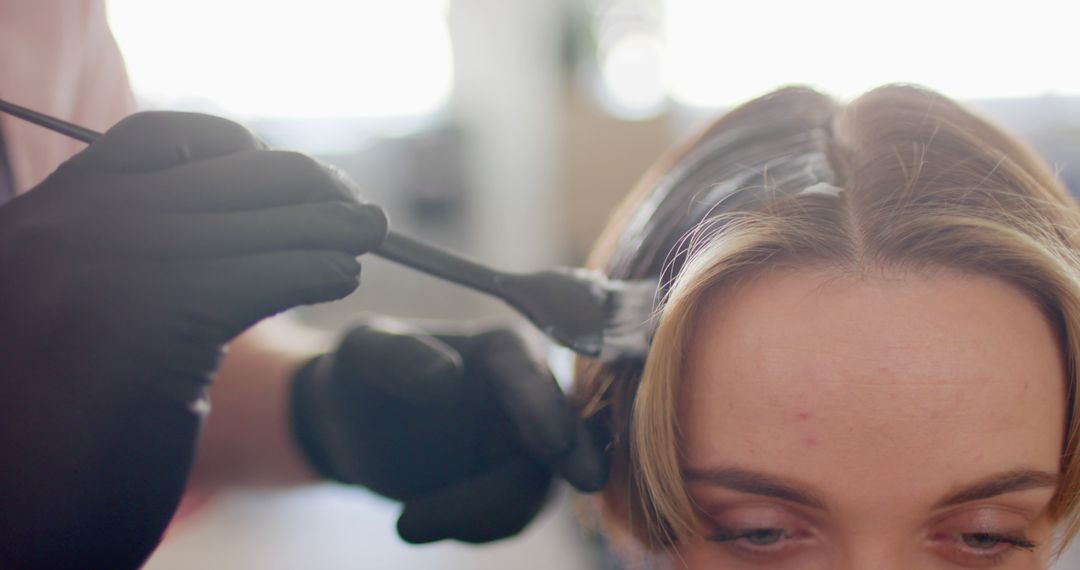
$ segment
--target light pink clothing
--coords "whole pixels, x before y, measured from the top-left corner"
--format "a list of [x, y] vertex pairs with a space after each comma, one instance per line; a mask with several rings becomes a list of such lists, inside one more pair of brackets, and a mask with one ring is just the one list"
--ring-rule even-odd
[[[122, 57], [107, 24], [103, 0], [0, 0], [0, 98], [51, 115], [103, 132], [136, 109]], [[70, 156], [85, 148], [85, 144], [0, 112], [0, 123], [17, 194], [30, 190]], [[199, 508], [207, 497], [188, 493], [181, 505], [177, 519]]]
[[[102, 132], [133, 111], [135, 106], [123, 61], [114, 39], [107, 26], [103, 0], [0, 0], [0, 99], [37, 110]], [[5, 140], [16, 194], [29, 190], [73, 154], [84, 148], [85, 144], [0, 113], [0, 127]]]

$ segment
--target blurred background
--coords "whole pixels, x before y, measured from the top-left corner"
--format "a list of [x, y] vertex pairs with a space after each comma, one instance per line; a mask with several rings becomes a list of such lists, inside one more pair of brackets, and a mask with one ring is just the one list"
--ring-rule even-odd
[[[809, 84], [840, 97], [852, 97], [881, 83], [918, 82], [968, 102], [1020, 132], [1050, 160], [1073, 190], [1080, 193], [1080, 74], [1074, 70], [1080, 8], [1057, 0], [1010, 2], [910, 0], [900, 3], [830, 0], [812, 2], [689, 0], [313, 0], [298, 2], [257, 0], [110, 0], [109, 17], [143, 107], [196, 110], [229, 116], [250, 126], [274, 146], [308, 151], [346, 170], [364, 187], [367, 197], [388, 209], [395, 228], [510, 270], [581, 263], [613, 207], [664, 148], [726, 108], [787, 83]], [[285, 492], [273, 490], [222, 495], [175, 526], [149, 569], [442, 568], [590, 569], [604, 567], [593, 538], [577, 527], [566, 496], [522, 537], [479, 549], [455, 544], [407, 547], [393, 534], [397, 508], [362, 491], [329, 485]], [[367, 311], [429, 319], [512, 319], [495, 301], [369, 258], [359, 296], [298, 312], [304, 322], [332, 331]], [[1058, 568], [1080, 568], [1080, 554], [1059, 562]]]

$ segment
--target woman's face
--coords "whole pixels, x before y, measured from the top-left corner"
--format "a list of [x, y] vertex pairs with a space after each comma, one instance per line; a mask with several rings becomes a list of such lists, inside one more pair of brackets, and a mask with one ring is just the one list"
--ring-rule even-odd
[[1035, 304], [1018, 289], [997, 279], [956, 274], [839, 276], [829, 272], [783, 270], [716, 294], [707, 304], [692, 343], [679, 402], [687, 489], [700, 511], [704, 537], [682, 543], [674, 553], [688, 568], [838, 570], [993, 568], [1045, 568], [1052, 543], [1052, 525], [1045, 511], [1057, 482], [1065, 419], [1065, 370], [1054, 330]]

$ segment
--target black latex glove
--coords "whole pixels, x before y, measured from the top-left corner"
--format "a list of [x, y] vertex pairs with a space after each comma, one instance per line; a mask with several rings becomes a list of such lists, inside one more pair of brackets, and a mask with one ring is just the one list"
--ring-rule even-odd
[[516, 534], [532, 520], [546, 500], [553, 472], [586, 493], [601, 489], [607, 477], [607, 464], [598, 438], [581, 423], [547, 369], [532, 358], [519, 337], [507, 329], [472, 335], [446, 335], [398, 334], [363, 325], [349, 332], [335, 352], [312, 361], [298, 372], [293, 385], [293, 414], [295, 434], [310, 462], [324, 477], [362, 486], [404, 503], [397, 531], [407, 542], [424, 543], [449, 538], [470, 542], [487, 542]]
[[245, 128], [220, 118], [186, 113], [144, 113], [125, 119], [31, 191], [0, 209], [0, 568], [122, 568], [138, 566], [155, 547], [182, 494], [206, 405], [205, 393], [226, 342], [261, 318], [294, 306], [339, 298], [356, 288], [359, 269], [354, 256], [377, 245], [385, 235], [387, 221], [379, 208], [362, 204], [339, 175], [302, 154], [266, 150]]

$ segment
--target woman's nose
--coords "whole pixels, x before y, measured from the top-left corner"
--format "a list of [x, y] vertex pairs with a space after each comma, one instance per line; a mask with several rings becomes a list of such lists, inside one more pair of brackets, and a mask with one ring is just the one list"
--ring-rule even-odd
[[836, 570], [910, 570], [914, 569], [931, 570], [938, 567], [924, 557], [912, 553], [910, 549], [893, 541], [867, 538], [863, 540], [852, 542], [842, 554], [842, 558], [837, 565], [832, 567]]

